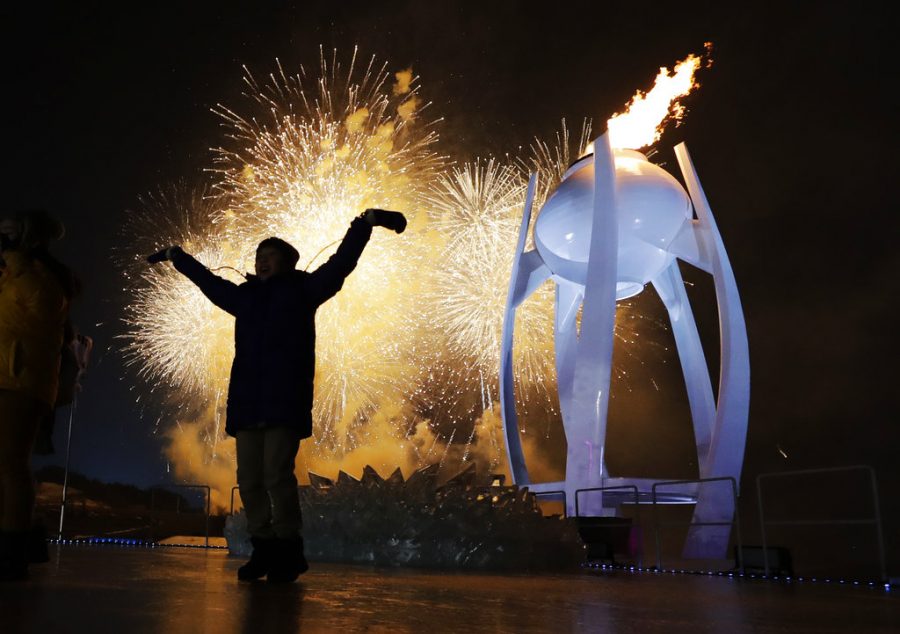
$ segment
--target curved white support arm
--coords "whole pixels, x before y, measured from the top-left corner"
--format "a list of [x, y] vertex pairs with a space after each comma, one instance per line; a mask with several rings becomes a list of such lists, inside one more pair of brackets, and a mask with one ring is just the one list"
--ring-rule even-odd
[[708, 471], [707, 464], [712, 432], [716, 414], [716, 407], [707, 364], [694, 317], [677, 261], [673, 259], [671, 264], [652, 283], [667, 310], [681, 365], [690, 407], [698, 458], [699, 472], [703, 478]]
[[535, 249], [524, 253], [518, 262], [518, 273], [516, 277], [516, 282], [508, 298], [507, 305], [515, 309], [526, 299], [536, 291], [545, 281], [551, 277], [551, 272]]
[[537, 177], [535, 172], [529, 180], [522, 220], [515, 252], [502, 329], [499, 385], [501, 397], [501, 418], [506, 441], [506, 447], [513, 484], [523, 485], [529, 484], [530, 480], [522, 448], [518, 427], [513, 370], [513, 340], [516, 308], [526, 296], [524, 292], [529, 286], [528, 281], [538, 268], [534, 259], [530, 258], [525, 262], [533, 267], [532, 271], [523, 272], [523, 255], [527, 233], [529, 229]]
[[[681, 143], [674, 149], [697, 215], [701, 231], [698, 235], [703, 239], [702, 249], [708, 254], [717, 296], [721, 341], [721, 363], [717, 409], [712, 434], [706, 473], [707, 477], [729, 476], [740, 482], [746, 439], [749, 409], [750, 383], [749, 353], [745, 321], [734, 274], [707, 200], [685, 144]], [[694, 522], [731, 521], [734, 511], [730, 488], [720, 484], [702, 486], [694, 515]], [[713, 527], [692, 527], [685, 546], [685, 556], [723, 557], [727, 552], [729, 527]]]
[[[566, 487], [568, 511], [574, 512], [575, 491], [580, 488], [601, 486], [604, 468], [604, 454], [614, 338], [618, 249], [618, 217], [616, 205], [616, 185], [614, 160], [607, 133], [594, 140], [594, 181], [590, 247], [580, 332], [575, 357], [575, 369], [571, 392], [572, 414], [570, 423], [566, 425], [567, 446]], [[584, 504], [578, 506], [588, 515], [602, 515], [602, 496], [596, 493], [585, 497]]]
[[577, 314], [583, 300], [584, 287], [561, 280], [556, 287], [554, 344], [558, 392], [562, 420], [568, 437], [569, 431], [567, 426], [574, 420], [573, 397], [576, 352], [578, 343]]
[[749, 409], [750, 383], [749, 351], [745, 320], [734, 274], [721, 237], [685, 144], [681, 143], [674, 149], [683, 174], [703, 232], [707, 241], [705, 247], [709, 254], [717, 298], [721, 337], [721, 361], [717, 413], [712, 439], [709, 476], [732, 476], [739, 480], [744, 454]]
[[709, 226], [703, 226], [699, 220], [686, 221], [679, 232], [668, 247], [668, 251], [680, 259], [712, 275], [712, 259], [708, 247], [711, 242], [709, 236]]

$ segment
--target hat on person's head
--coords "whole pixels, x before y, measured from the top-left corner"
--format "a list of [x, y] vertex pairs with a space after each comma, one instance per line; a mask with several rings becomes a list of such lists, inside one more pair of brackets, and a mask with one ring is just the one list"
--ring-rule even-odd
[[290, 268], [295, 268], [300, 256], [298, 251], [291, 245], [287, 242], [277, 237], [269, 237], [262, 241], [257, 248], [257, 253], [264, 248], [273, 248], [281, 252], [286, 262]]

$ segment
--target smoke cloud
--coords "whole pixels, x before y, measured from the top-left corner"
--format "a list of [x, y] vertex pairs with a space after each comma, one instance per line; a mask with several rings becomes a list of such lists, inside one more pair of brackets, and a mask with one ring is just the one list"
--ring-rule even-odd
[[[341, 453], [319, 450], [319, 440], [315, 438], [304, 440], [299, 451], [295, 472], [300, 484], [309, 484], [309, 471], [335, 480], [340, 470], [354, 477], [361, 477], [364, 467], [371, 466], [385, 479], [398, 467], [406, 479], [416, 470], [431, 464], [440, 464], [439, 478], [448, 479], [474, 463], [479, 482], [487, 483], [493, 475], [505, 475], [507, 483], [511, 482], [498, 403], [493, 403], [475, 422], [470, 435], [455, 434], [453, 443], [439, 436], [429, 419], [416, 419], [409, 403], [385, 402], [366, 420], [365, 433], [355, 436], [356, 445]], [[186, 483], [210, 485], [212, 507], [215, 512], [226, 512], [230, 509], [231, 490], [236, 484], [235, 438], [221, 437], [215, 444], [209, 441], [214, 410], [210, 408], [199, 420], [182, 422], [167, 432], [166, 455], [173, 465], [176, 477]], [[524, 436], [523, 442], [532, 481], [560, 480], [563, 475], [559, 466], [552, 464], [534, 436]], [[352, 439], [351, 425], [345, 421], [339, 426]], [[240, 497], [235, 495], [235, 506], [240, 508]]]
[[411, 120], [415, 115], [419, 108], [420, 104], [418, 97], [413, 96], [398, 106], [398, 114], [402, 120], [407, 121]]
[[173, 468], [176, 477], [183, 483], [208, 485], [211, 489], [211, 506], [214, 512], [227, 511], [230, 505], [231, 490], [236, 484], [236, 466], [235, 439], [228, 437], [219, 438], [214, 446], [206, 440], [210, 432], [207, 424], [201, 420], [180, 423], [166, 432], [167, 442], [165, 453]]
[[347, 129], [351, 133], [356, 133], [361, 131], [370, 114], [368, 108], [362, 107], [353, 112], [346, 118], [344, 123]]
[[409, 93], [411, 89], [411, 85], [414, 79], [412, 68], [410, 68], [396, 72], [395, 75], [396, 81], [393, 87], [393, 94], [396, 96], [404, 95]]

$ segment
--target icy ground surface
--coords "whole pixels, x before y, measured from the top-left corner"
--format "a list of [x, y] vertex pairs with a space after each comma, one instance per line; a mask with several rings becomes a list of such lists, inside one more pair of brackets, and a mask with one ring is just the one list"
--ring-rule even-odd
[[[382, 479], [372, 467], [366, 467], [360, 481], [341, 471], [336, 481], [310, 474], [311, 485], [300, 489], [306, 555], [309, 560], [384, 565], [479, 569], [544, 569], [574, 567], [584, 559], [584, 548], [574, 523], [557, 518], [543, 517], [534, 494], [516, 487], [476, 485], [474, 465], [439, 486], [437, 480], [437, 464], [414, 472], [406, 481], [398, 468], [388, 479]], [[245, 516], [242, 511], [226, 521], [225, 533], [231, 553], [246, 555], [251, 551]]]
[[0, 631], [4, 634], [102, 634], [189, 634], [387, 632], [392, 634], [495, 633], [521, 634], [591, 632], [655, 634], [742, 633], [783, 634], [835, 632], [896, 633], [900, 622], [900, 596], [895, 592], [819, 584], [789, 584], [688, 575], [613, 573], [563, 573], [543, 574], [464, 572], [315, 563], [297, 584], [238, 583], [235, 570], [245, 561], [220, 550], [102, 546], [51, 546], [51, 562], [33, 567], [29, 582], [0, 585]]

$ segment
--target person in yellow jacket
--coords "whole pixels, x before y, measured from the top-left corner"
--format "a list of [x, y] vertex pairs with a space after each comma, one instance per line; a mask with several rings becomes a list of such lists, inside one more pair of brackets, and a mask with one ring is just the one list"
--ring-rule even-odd
[[46, 247], [51, 241], [62, 237], [64, 229], [61, 223], [44, 211], [31, 210], [0, 218], [0, 581], [24, 579], [27, 575], [27, 542], [34, 502], [34, 491], [30, 463], [32, 448], [41, 420], [53, 408], [56, 398], [63, 333], [70, 302], [77, 291], [77, 282], [69, 269], [50, 254]]

